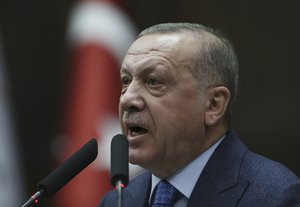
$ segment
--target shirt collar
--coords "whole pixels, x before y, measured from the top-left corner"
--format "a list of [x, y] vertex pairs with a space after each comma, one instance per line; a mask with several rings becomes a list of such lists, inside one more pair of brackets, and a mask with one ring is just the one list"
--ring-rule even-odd
[[[195, 159], [168, 179], [168, 182], [172, 184], [175, 188], [181, 192], [185, 197], [189, 199], [194, 188], [206, 164], [213, 153], [222, 140], [224, 139], [225, 135], [223, 137], [214, 144]], [[153, 192], [156, 186], [161, 180], [161, 179], [152, 174], [151, 196]]]

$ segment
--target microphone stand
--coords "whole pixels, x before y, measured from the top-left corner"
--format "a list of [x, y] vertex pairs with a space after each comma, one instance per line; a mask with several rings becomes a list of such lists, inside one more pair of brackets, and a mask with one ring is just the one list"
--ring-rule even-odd
[[37, 191], [34, 195], [32, 195], [25, 204], [22, 205], [22, 207], [30, 207], [33, 203], [38, 204], [39, 201], [38, 200], [39, 197], [42, 196], [43, 192], [43, 190], [39, 190], [41, 191]]
[[118, 180], [116, 184], [117, 194], [117, 203], [118, 205], [117, 204], [118, 207], [122, 207], [122, 193], [124, 185], [121, 180]]

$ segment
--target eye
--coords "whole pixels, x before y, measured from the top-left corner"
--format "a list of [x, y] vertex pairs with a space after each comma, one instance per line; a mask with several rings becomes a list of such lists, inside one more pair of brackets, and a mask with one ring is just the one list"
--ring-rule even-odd
[[161, 81], [158, 79], [154, 77], [149, 77], [147, 80], [147, 84], [151, 86], [156, 86], [161, 84]]
[[125, 86], [126, 87], [127, 85], [128, 87], [131, 82], [131, 78], [127, 77], [129, 76], [124, 76], [122, 78], [121, 76], [121, 81], [123, 88]]
[[122, 84], [121, 94], [124, 94], [126, 91], [132, 80], [131, 79], [129, 76], [125, 76], [121, 77], [121, 86]]

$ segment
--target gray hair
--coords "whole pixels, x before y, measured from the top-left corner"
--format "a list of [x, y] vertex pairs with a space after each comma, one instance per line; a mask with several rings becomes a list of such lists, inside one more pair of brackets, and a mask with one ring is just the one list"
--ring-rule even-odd
[[230, 118], [233, 106], [232, 106], [236, 98], [238, 89], [238, 73], [239, 69], [237, 57], [231, 44], [223, 35], [213, 29], [200, 24], [186, 23], [163, 23], [144, 29], [138, 36], [138, 38], [147, 35], [153, 34], [176, 33], [183, 33], [190, 32], [193, 34], [198, 35], [199, 43], [199, 48], [196, 54], [192, 59], [191, 65], [188, 68], [195, 77], [200, 80], [201, 90], [205, 89], [212, 86], [225, 86], [231, 92], [231, 98], [226, 116], [229, 120]]

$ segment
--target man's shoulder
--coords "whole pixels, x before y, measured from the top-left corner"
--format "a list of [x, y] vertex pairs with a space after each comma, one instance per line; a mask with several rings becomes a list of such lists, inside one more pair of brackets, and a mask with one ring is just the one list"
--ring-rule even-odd
[[280, 163], [253, 152], [247, 148], [238, 136], [234, 131], [229, 131], [225, 140], [224, 144], [220, 144], [220, 148], [215, 162], [224, 162], [227, 167], [223, 167], [228, 170], [226, 171], [231, 171], [234, 167], [241, 177], [249, 179], [251, 182], [260, 183], [259, 182], [272, 184], [272, 185], [281, 187], [295, 182], [299, 182], [299, 178], [289, 169], [287, 167]]
[[274, 188], [283, 188], [296, 183], [300, 183], [300, 179], [289, 169], [287, 167], [280, 163], [257, 154], [249, 150], [245, 155], [241, 167], [241, 175], [257, 185], [270, 185]]
[[242, 204], [254, 203], [258, 206], [259, 203], [265, 206], [300, 206], [300, 179], [290, 170], [286, 167], [280, 163], [262, 156], [250, 151], [245, 154], [244, 160], [241, 166], [240, 176], [239, 180], [248, 182], [248, 186], [245, 192], [243, 197], [240, 202], [242, 207]]
[[[282, 206], [300, 206], [300, 180], [293, 172], [283, 165], [277, 162], [257, 154], [249, 150], [234, 132], [229, 132], [227, 135], [214, 152], [207, 164], [198, 182], [197, 189], [195, 192], [202, 192], [210, 188], [214, 189], [214, 191], [210, 190], [209, 195], [211, 195], [216, 191], [225, 195], [220, 203], [227, 202], [238, 202], [233, 199], [238, 197], [240, 206]], [[217, 202], [214, 196], [207, 196], [202, 199], [209, 199], [209, 202]], [[296, 204], [294, 205], [289, 205], [290, 201]]]

